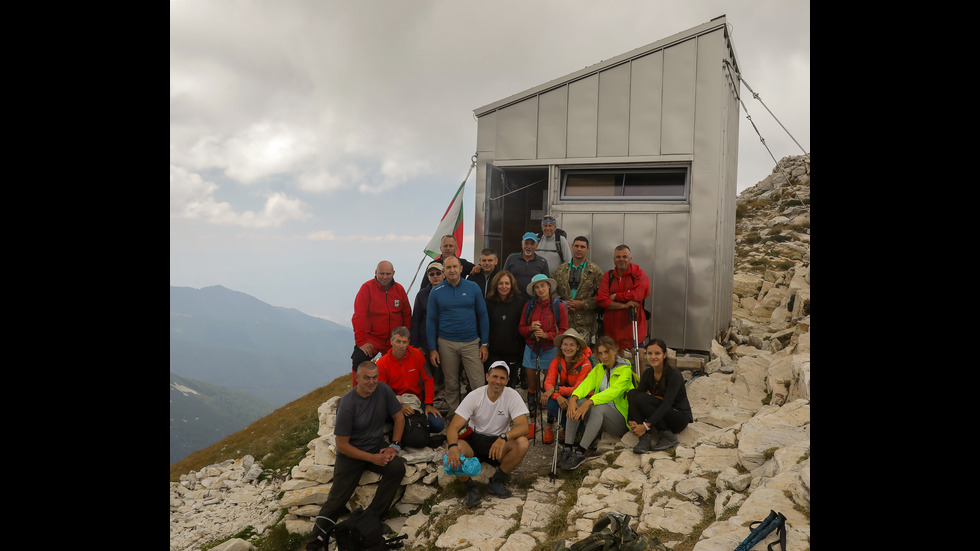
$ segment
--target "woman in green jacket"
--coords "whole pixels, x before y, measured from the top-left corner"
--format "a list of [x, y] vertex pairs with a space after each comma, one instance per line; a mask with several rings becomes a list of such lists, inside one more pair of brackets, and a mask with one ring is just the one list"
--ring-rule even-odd
[[[620, 438], [628, 431], [627, 421], [628, 407], [626, 393], [635, 387], [635, 377], [629, 362], [617, 356], [618, 348], [614, 340], [606, 335], [598, 339], [596, 350], [600, 363], [593, 367], [589, 374], [577, 387], [569, 398], [565, 439], [565, 449], [559, 462], [560, 467], [569, 470], [577, 469], [584, 460], [586, 452], [602, 430]], [[585, 424], [582, 438], [577, 446], [573, 445], [578, 426], [583, 420]]]

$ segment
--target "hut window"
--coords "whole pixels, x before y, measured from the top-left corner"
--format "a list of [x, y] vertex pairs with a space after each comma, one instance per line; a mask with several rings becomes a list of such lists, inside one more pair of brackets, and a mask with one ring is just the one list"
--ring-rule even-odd
[[563, 172], [562, 200], [612, 200], [618, 198], [640, 199], [660, 201], [682, 201], [687, 199], [687, 179], [688, 169], [684, 167], [671, 167], [667, 168], [647, 168], [620, 170], [597, 169], [583, 170], [568, 170]]

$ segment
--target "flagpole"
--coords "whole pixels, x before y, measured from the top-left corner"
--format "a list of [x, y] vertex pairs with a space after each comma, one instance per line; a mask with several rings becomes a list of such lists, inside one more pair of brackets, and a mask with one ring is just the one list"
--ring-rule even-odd
[[[471, 164], [468, 171], [461, 184], [460, 193], [465, 186], [465, 184], [476, 165], [478, 154], [475, 152], [471, 159]], [[418, 266], [411, 282], [405, 293], [409, 293], [414, 285], [415, 281], [422, 266], [426, 259], [429, 258], [428, 255], [424, 255]], [[437, 226], [437, 233], [439, 232], [439, 228]], [[459, 255], [459, 249], [456, 254]], [[459, 208], [463, 208], [461, 204]]]

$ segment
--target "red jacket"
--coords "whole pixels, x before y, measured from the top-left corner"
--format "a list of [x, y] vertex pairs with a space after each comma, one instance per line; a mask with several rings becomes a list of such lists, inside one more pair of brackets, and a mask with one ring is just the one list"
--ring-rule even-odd
[[[559, 314], [556, 320], [552, 303], [553, 299], [543, 300], [535, 299], [534, 303], [528, 302], [522, 311], [518, 330], [521, 336], [525, 338], [528, 345], [533, 347], [539, 343], [542, 350], [547, 350], [554, 347], [554, 338], [568, 329], [568, 315], [564, 302], [559, 301]], [[530, 322], [541, 321], [541, 327], [547, 334], [547, 338], [539, 341], [531, 331]], [[534, 305], [528, 321], [527, 310], [532, 307]]]
[[424, 367], [425, 358], [422, 352], [416, 348], [409, 346], [404, 356], [400, 359], [396, 358], [390, 350], [377, 360], [379, 381], [387, 383], [397, 395], [412, 394], [418, 397], [423, 405], [432, 404], [434, 397], [434, 380]]
[[355, 298], [352, 320], [355, 342], [355, 346], [360, 346], [366, 343], [372, 344], [375, 349], [383, 354], [390, 349], [391, 332], [398, 326], [411, 327], [411, 309], [410, 302], [403, 287], [394, 281], [387, 290], [376, 279], [372, 279], [362, 285]]
[[[615, 340], [620, 349], [632, 349], [634, 345], [632, 326], [629, 309], [614, 310], [607, 308], [612, 302], [611, 295], [616, 294], [615, 302], [624, 303], [634, 300], [642, 304], [643, 300], [651, 294], [650, 282], [646, 274], [635, 264], [631, 264], [624, 274], [619, 274], [615, 268], [604, 274], [596, 298], [597, 304], [605, 309], [603, 316], [603, 334], [609, 336]], [[641, 345], [646, 338], [647, 326], [645, 315], [641, 307], [637, 313], [637, 344]]]
[[560, 395], [566, 397], [570, 396], [580, 382], [586, 378], [592, 368], [589, 358], [592, 354], [591, 348], [586, 347], [581, 360], [569, 370], [563, 354], [559, 351], [550, 364], [544, 387], [545, 390], [554, 387], [558, 387], [550, 398], [556, 398]]

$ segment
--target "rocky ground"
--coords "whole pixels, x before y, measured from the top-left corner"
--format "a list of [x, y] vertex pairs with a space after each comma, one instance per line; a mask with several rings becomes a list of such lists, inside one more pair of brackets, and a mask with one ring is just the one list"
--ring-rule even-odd
[[[749, 525], [776, 510], [787, 517], [787, 551], [809, 550], [810, 387], [809, 382], [809, 156], [783, 158], [769, 177], [740, 194], [737, 202], [735, 278], [732, 325], [713, 343], [705, 375], [688, 381], [688, 392], [696, 421], [678, 436], [681, 445], [672, 450], [641, 455], [631, 452], [636, 437], [600, 438], [597, 452], [576, 471], [549, 477], [555, 445], [533, 444], [523, 464], [512, 475], [514, 496], [506, 500], [486, 495], [477, 510], [466, 510], [453, 488], [454, 479], [434, 468], [443, 450], [428, 450], [413, 466], [414, 473], [388, 525], [408, 536], [405, 549], [505, 551], [552, 548], [558, 536], [572, 543], [588, 535], [594, 522], [610, 511], [631, 515], [634, 530], [658, 538], [667, 548], [700, 551], [731, 551], [750, 531]], [[324, 476], [329, 460], [314, 458], [330, 454], [330, 438], [323, 431], [307, 458], [288, 480], [273, 483], [282, 498], [241, 487], [247, 471], [233, 464], [194, 475], [171, 487], [171, 550], [197, 550], [201, 544], [234, 534], [246, 523], [261, 531], [274, 521], [272, 511], [289, 509], [285, 522], [296, 532], [309, 532], [310, 518], [329, 489], [329, 475]], [[250, 548], [247, 542], [232, 540], [221, 551]], [[494, 470], [487, 465], [477, 482], [483, 482]], [[329, 417], [328, 407], [321, 412], [321, 431]], [[755, 549], [775, 540], [774, 533]]]

